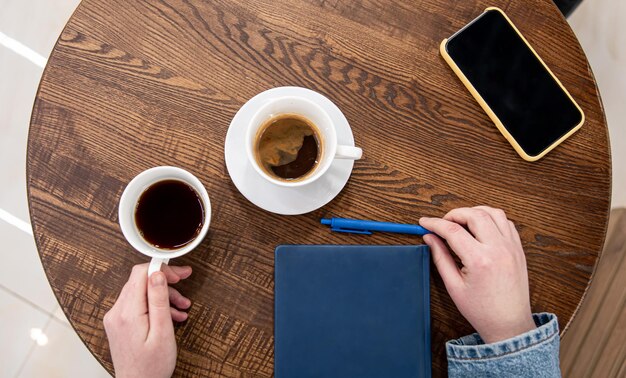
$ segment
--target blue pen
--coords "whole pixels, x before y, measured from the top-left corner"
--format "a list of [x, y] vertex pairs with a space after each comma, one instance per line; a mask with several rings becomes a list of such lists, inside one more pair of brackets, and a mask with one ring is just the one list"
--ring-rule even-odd
[[323, 218], [321, 220], [321, 224], [330, 226], [332, 231], [359, 234], [364, 234], [369, 235], [376, 231], [382, 232], [401, 233], [421, 236], [432, 232], [418, 225], [393, 223], [389, 222], [383, 222], [364, 220], [359, 220], [339, 218], [333, 218], [329, 219]]

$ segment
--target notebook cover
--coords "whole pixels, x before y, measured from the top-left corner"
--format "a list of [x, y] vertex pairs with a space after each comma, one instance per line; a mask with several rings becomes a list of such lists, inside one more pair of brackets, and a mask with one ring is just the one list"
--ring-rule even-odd
[[281, 245], [275, 249], [275, 378], [339, 377], [343, 378], [358, 377], [431, 377], [429, 270], [429, 250], [427, 246], [328, 246]]

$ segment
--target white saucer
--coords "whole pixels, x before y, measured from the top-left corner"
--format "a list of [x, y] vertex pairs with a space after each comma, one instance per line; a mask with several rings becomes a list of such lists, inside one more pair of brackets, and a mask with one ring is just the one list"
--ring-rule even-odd
[[232, 120], [227, 133], [225, 143], [225, 160], [229, 175], [237, 188], [250, 202], [263, 209], [274, 213], [286, 215], [295, 215], [307, 213], [322, 207], [333, 199], [343, 188], [349, 179], [353, 166], [353, 160], [345, 159], [335, 159], [326, 173], [313, 183], [299, 187], [283, 187], [272, 183], [262, 177], [251, 165], [246, 154], [245, 141], [247, 124], [258, 108], [270, 99], [285, 96], [300, 96], [316, 103], [327, 111], [336, 126], [338, 144], [354, 146], [354, 141], [351, 129], [347, 120], [336, 105], [323, 95], [308, 89], [297, 87], [279, 87], [262, 92], [251, 99], [243, 105]]

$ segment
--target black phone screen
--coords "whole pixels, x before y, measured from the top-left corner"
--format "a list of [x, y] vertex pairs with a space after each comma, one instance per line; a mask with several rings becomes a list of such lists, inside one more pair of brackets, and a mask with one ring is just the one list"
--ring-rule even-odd
[[536, 156], [553, 144], [582, 121], [582, 113], [546, 69], [502, 14], [495, 10], [488, 10], [450, 38], [446, 46], [447, 52], [524, 151], [531, 156]]

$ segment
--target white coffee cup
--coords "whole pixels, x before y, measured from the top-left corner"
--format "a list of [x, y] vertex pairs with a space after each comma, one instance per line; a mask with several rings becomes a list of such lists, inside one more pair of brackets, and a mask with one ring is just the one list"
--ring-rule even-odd
[[[277, 185], [288, 187], [293, 187], [307, 185], [319, 179], [330, 167], [334, 159], [348, 159], [357, 160], [361, 158], [362, 154], [361, 148], [344, 145], [338, 145], [337, 139], [336, 126], [326, 111], [316, 103], [302, 97], [292, 96], [286, 96], [270, 100], [259, 108], [250, 120], [246, 133], [246, 150], [249, 161], [256, 171], [265, 179]], [[259, 129], [270, 119], [281, 114], [296, 114], [304, 117], [315, 125], [320, 134], [322, 149], [322, 155], [317, 165], [302, 179], [287, 181], [273, 177], [264, 171], [257, 161], [255, 151]]]
[[[152, 258], [148, 270], [148, 277], [154, 272], [160, 270], [162, 264], [168, 264], [169, 260], [183, 255], [191, 251], [201, 242], [208, 232], [211, 216], [211, 206], [207, 191], [198, 178], [192, 174], [180, 168], [168, 166], [159, 166], [144, 171], [131, 180], [122, 194], [119, 205], [119, 224], [126, 239], [135, 249], [143, 254]], [[203, 225], [198, 235], [189, 243], [178, 249], [166, 250], [155, 247], [144, 239], [138, 229], [135, 219], [135, 211], [141, 194], [152, 185], [162, 180], [179, 180], [191, 186], [201, 198], [204, 211]]]

